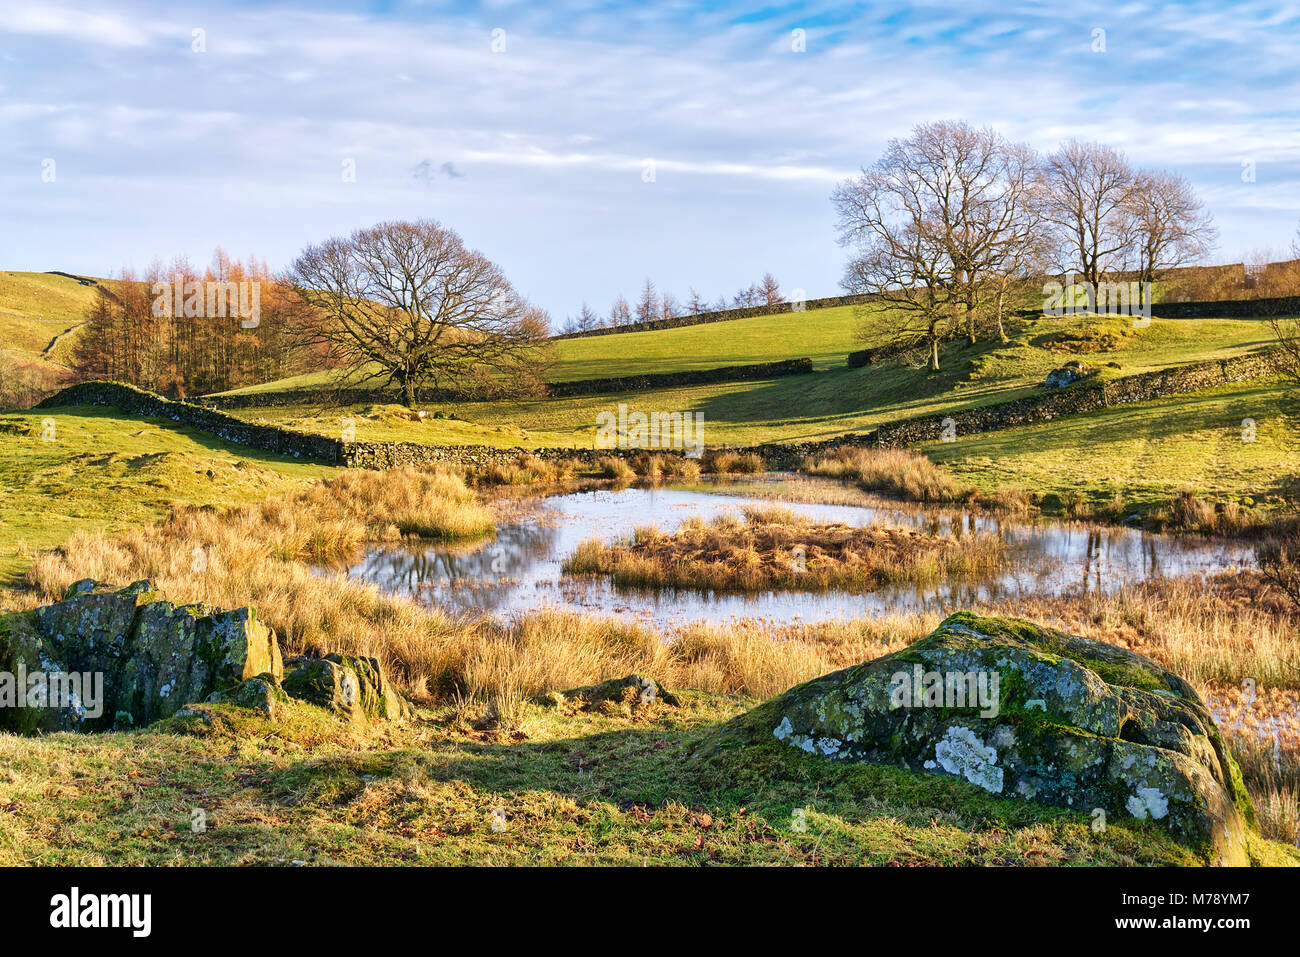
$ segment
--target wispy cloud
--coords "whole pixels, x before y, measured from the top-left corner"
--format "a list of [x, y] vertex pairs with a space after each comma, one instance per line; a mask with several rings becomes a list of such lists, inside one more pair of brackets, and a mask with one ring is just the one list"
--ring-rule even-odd
[[[537, 300], [562, 316], [586, 299], [600, 306], [650, 275], [664, 288], [722, 294], [768, 270], [815, 295], [834, 293], [842, 254], [833, 242], [828, 188], [918, 121], [959, 116], [1047, 149], [1067, 135], [1102, 139], [1124, 148], [1137, 162], [1186, 171], [1210, 201], [1222, 228], [1223, 258], [1264, 243], [1285, 246], [1300, 206], [1300, 7], [1253, 2], [1109, 3], [1087, 0], [1066, 10], [1021, 0], [993, 5], [955, 0], [861, 5], [799, 1], [747, 5], [569, 0], [552, 3], [180, 4], [139, 0], [43, 5], [0, 2], [0, 267], [104, 271], [182, 252], [203, 259], [217, 243], [283, 264], [305, 243], [386, 217], [436, 215], [504, 265]], [[56, 182], [41, 182], [43, 159], [57, 162]], [[1241, 181], [1242, 161], [1256, 163], [1256, 182]]]

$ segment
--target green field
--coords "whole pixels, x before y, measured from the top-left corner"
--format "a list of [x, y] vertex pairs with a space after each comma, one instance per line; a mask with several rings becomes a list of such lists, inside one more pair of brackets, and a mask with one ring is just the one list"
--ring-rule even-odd
[[[260, 501], [287, 488], [333, 471], [330, 467], [280, 457], [228, 443], [209, 434], [159, 420], [124, 417], [112, 409], [69, 409], [54, 412], [0, 415], [0, 498], [3, 520], [0, 524], [0, 581], [9, 580], [28, 565], [34, 551], [58, 545], [77, 529], [123, 530], [164, 516], [174, 503], [212, 504]], [[46, 441], [46, 419], [53, 421], [53, 441]]]
[[[928, 443], [921, 450], [968, 482], [986, 490], [1012, 485], [1063, 499], [1077, 490], [1094, 507], [1107, 506], [1117, 494], [1127, 507], [1143, 514], [1182, 490], [1248, 504], [1277, 504], [1280, 497], [1300, 494], [1300, 393], [1292, 382], [1260, 381], [1230, 385], [1192, 395], [1174, 396], [997, 432], [958, 437], [954, 443]], [[1243, 441], [1243, 422], [1254, 420], [1254, 441]]]
[[[70, 278], [43, 273], [0, 271], [0, 347], [34, 358], [41, 356], [52, 341], [83, 321], [95, 298], [94, 286], [85, 286]], [[44, 358], [59, 361], [66, 357], [66, 342], [72, 340], [70, 335], [67, 340], [62, 341]]]
[[[937, 413], [1034, 394], [1048, 372], [1075, 357], [1094, 364], [1105, 379], [1245, 352], [1269, 345], [1268, 325], [1260, 320], [1154, 320], [1149, 328], [1133, 331], [1125, 321], [1040, 320], [1027, 324], [1007, 345], [949, 343], [939, 374], [891, 363], [849, 370], [842, 357], [856, 345], [846, 321], [850, 308], [762, 317], [762, 345], [750, 345], [732, 326], [760, 324], [749, 319], [665, 331], [593, 337], [556, 343], [557, 352], [579, 348], [591, 354], [599, 375], [620, 375], [656, 368], [666, 371], [770, 360], [815, 352], [821, 372], [765, 381], [686, 386], [633, 393], [552, 399], [436, 405], [488, 435], [485, 444], [590, 447], [594, 441], [597, 414], [623, 404], [646, 411], [694, 411], [703, 414], [707, 444], [756, 444], [767, 441], [814, 440], [873, 428], [884, 422], [915, 415]], [[358, 418], [358, 439], [439, 442], [446, 433], [445, 420], [413, 421], [403, 417]], [[306, 405], [242, 410], [236, 415], [334, 434], [356, 410], [325, 411]], [[834, 314], [817, 350], [804, 349], [810, 338], [799, 329], [805, 322], [813, 330], [824, 313]], [[652, 359], [643, 358], [635, 349], [649, 341], [657, 342]], [[473, 429], [458, 425], [455, 435], [469, 437]], [[776, 331], [789, 343], [781, 353]], [[1061, 336], [1078, 338], [1064, 343], [1051, 341]], [[1086, 351], [1101, 342], [1108, 351]], [[825, 351], [837, 340], [838, 353]]]

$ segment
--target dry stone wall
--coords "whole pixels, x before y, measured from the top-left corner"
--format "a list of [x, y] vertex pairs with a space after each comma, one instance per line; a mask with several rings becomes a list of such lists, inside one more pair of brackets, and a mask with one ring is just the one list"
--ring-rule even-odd
[[[1209, 361], [1103, 381], [1085, 379], [1068, 388], [938, 415], [920, 416], [884, 424], [872, 432], [842, 435], [820, 441], [766, 444], [729, 448], [740, 453], [754, 452], [764, 457], [772, 469], [794, 469], [807, 457], [841, 447], [904, 446], [943, 439], [945, 432], [958, 436], [999, 430], [1177, 394], [1195, 392], [1230, 383], [1248, 381], [1275, 373], [1272, 352], [1258, 352], [1226, 359]], [[40, 409], [86, 405], [111, 406], [128, 413], [166, 419], [208, 432], [233, 443], [287, 456], [306, 458], [353, 468], [384, 469], [407, 465], [452, 464], [480, 466], [515, 463], [525, 453], [545, 459], [574, 459], [591, 465], [610, 456], [631, 457], [643, 451], [636, 449], [551, 448], [547, 449], [499, 448], [478, 445], [438, 446], [399, 442], [350, 442], [241, 420], [223, 412], [165, 398], [125, 384], [88, 381], [65, 389], [36, 406]], [[672, 450], [654, 450], [666, 455], [683, 454]]]

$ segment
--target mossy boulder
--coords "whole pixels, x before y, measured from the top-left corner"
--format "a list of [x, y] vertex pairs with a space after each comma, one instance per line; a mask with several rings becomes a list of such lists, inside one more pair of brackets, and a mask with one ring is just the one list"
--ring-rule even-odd
[[[275, 633], [257, 619], [254, 609], [215, 610], [203, 605], [172, 605], [146, 580], [118, 589], [86, 579], [70, 586], [63, 600], [30, 612], [0, 616], [0, 671], [12, 676], [22, 670], [28, 690], [41, 674], [49, 681], [62, 680], [70, 685], [28, 698], [21, 707], [0, 707], [0, 729], [29, 733], [65, 729], [91, 731], [140, 726], [172, 715], [190, 701], [202, 701], [211, 694], [264, 672], [279, 680], [284, 670]], [[0, 679], [0, 705], [6, 692]]]
[[283, 683], [284, 691], [292, 697], [328, 709], [354, 723], [363, 724], [370, 720], [399, 720], [409, 715], [412, 709], [407, 699], [395, 689], [383, 673], [377, 659], [330, 654], [322, 658], [306, 661], [291, 669]]
[[281, 707], [290, 703], [290, 697], [282, 688], [273, 674], [265, 673], [241, 682], [229, 688], [212, 693], [207, 699], [208, 703], [219, 704], [230, 704], [256, 711], [269, 720], [274, 720]]
[[654, 678], [633, 674], [626, 676], [564, 691], [550, 691], [537, 696], [534, 700], [543, 707], [556, 707], [565, 706], [577, 710], [608, 710], [660, 704], [675, 707], [680, 706], [680, 700]]
[[1027, 621], [981, 617], [963, 611], [947, 618], [932, 634], [904, 650], [800, 685], [722, 727], [703, 746], [695, 759], [705, 761], [733, 748], [756, 746], [792, 748], [832, 761], [867, 761], [956, 776], [992, 794], [1078, 810], [1097, 821], [1142, 820], [1164, 830], [1214, 863], [1247, 864], [1246, 835], [1255, 818], [1238, 769], [1204, 703], [1187, 682], [1143, 656], [1105, 643], [1062, 633]]

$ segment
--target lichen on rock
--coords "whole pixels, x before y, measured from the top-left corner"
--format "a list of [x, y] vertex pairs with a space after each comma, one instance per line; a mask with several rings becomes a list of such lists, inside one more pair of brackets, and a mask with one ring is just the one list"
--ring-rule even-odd
[[[361, 723], [370, 718], [398, 719], [412, 711], [409, 702], [391, 685], [375, 659], [334, 655], [302, 665], [287, 678], [277, 638], [251, 607], [220, 611], [201, 604], [176, 605], [166, 601], [150, 581], [138, 581], [122, 589], [85, 579], [70, 586], [62, 600], [29, 612], [0, 613], [0, 705], [6, 693], [15, 698], [14, 706], [0, 707], [0, 730], [21, 732], [132, 730], [179, 713], [190, 702], [226, 703], [253, 709], [271, 719], [292, 694]], [[27, 694], [27, 678], [56, 675], [92, 681], [100, 700], [81, 694]], [[18, 698], [15, 675], [24, 676], [21, 703]], [[74, 682], [59, 687], [82, 687]]]
[[[1203, 702], [1188, 682], [1135, 652], [1014, 619], [981, 617], [961, 611], [947, 618], [932, 634], [902, 651], [818, 678], [782, 694], [717, 730], [697, 753], [697, 761], [739, 746], [779, 747], [839, 762], [866, 761], [956, 777], [990, 794], [1089, 812], [1101, 808], [1114, 818], [1148, 822], [1220, 863], [1245, 863], [1245, 832], [1254, 824], [1254, 813], [1234, 761]], [[953, 698], [948, 688], [997, 688], [996, 702]], [[899, 696], [899, 686], [911, 682], [918, 693]]]

